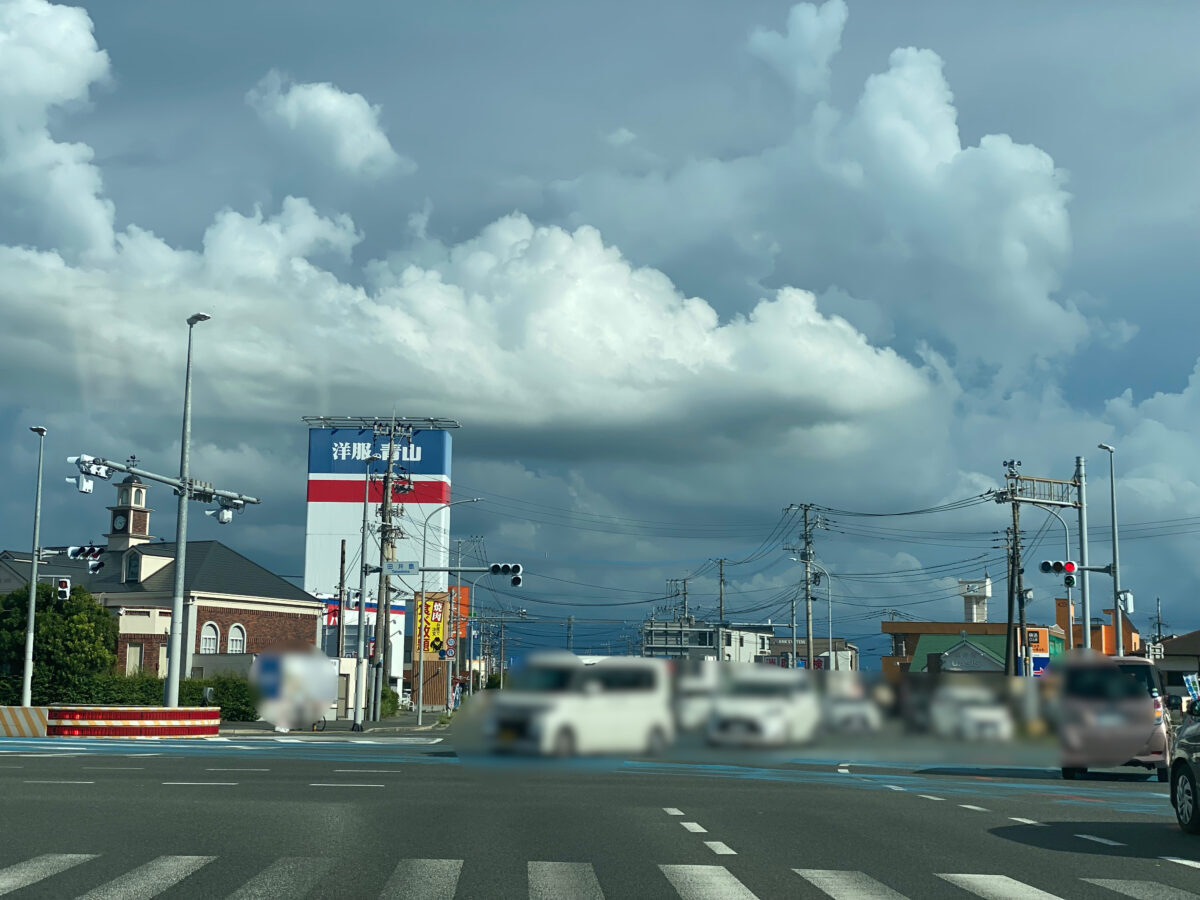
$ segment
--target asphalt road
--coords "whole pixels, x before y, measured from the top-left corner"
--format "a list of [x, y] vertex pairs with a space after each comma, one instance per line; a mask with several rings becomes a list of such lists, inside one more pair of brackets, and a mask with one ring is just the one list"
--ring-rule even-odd
[[585, 760], [551, 763], [457, 756], [452, 733], [402, 736], [258, 736], [214, 741], [0, 741], [0, 803], [4, 824], [0, 853], [0, 895], [18, 897], [353, 897], [569, 900], [573, 898], [877, 898], [1200, 897], [1200, 839], [1181, 834], [1174, 822], [1164, 786], [1133, 770], [1064, 783], [1053, 770], [1028, 767], [949, 766], [777, 754], [724, 757], [681, 750], [658, 760]]

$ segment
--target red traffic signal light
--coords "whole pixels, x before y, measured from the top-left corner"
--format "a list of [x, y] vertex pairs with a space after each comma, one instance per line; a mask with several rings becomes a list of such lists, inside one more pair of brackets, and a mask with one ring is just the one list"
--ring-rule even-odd
[[57, 599], [61, 601], [69, 599], [71, 588], [71, 582], [69, 578], [60, 578], [55, 581]]
[[1062, 571], [1067, 574], [1072, 574], [1076, 572], [1078, 567], [1074, 561], [1064, 561], [1062, 564]]

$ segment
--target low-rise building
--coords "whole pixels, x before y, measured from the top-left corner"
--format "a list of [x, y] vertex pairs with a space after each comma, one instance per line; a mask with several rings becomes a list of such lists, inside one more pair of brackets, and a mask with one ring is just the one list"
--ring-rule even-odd
[[672, 620], [647, 619], [642, 625], [642, 656], [702, 660], [719, 660], [735, 662], [756, 662], [770, 654], [770, 642], [775, 628], [769, 625], [719, 624], [696, 620], [694, 616], [678, 616]]

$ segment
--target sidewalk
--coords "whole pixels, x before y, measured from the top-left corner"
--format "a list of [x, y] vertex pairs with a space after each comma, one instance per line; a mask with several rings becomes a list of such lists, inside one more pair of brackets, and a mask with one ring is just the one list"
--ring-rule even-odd
[[[362, 734], [393, 734], [422, 733], [448, 726], [438, 726], [437, 722], [442, 710], [427, 710], [423, 717], [423, 725], [416, 726], [416, 712], [404, 711], [392, 717], [376, 722], [364, 722]], [[280, 733], [270, 723], [263, 721], [255, 722], [223, 722], [220, 729], [221, 736], [248, 735], [267, 735]], [[308, 729], [293, 730], [290, 734], [307, 734], [311, 733], [336, 734], [340, 733], [354, 734], [351, 719], [329, 719], [323, 732], [313, 732]]]

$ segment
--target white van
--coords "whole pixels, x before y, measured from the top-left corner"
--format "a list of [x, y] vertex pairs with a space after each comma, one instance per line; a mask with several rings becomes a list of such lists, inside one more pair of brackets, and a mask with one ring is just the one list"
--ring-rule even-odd
[[564, 757], [578, 754], [659, 753], [673, 741], [674, 731], [669, 674], [661, 660], [613, 657], [588, 665], [569, 652], [531, 656], [524, 667], [510, 678], [509, 687], [498, 693], [490, 707], [485, 733], [491, 747], [498, 752], [527, 752]]
[[819, 700], [806, 672], [792, 669], [780, 669], [770, 666], [732, 662], [724, 669], [721, 689], [714, 704], [707, 728], [707, 738], [710, 744], [745, 746], [782, 746], [805, 743], [813, 739], [820, 723], [821, 713]]

